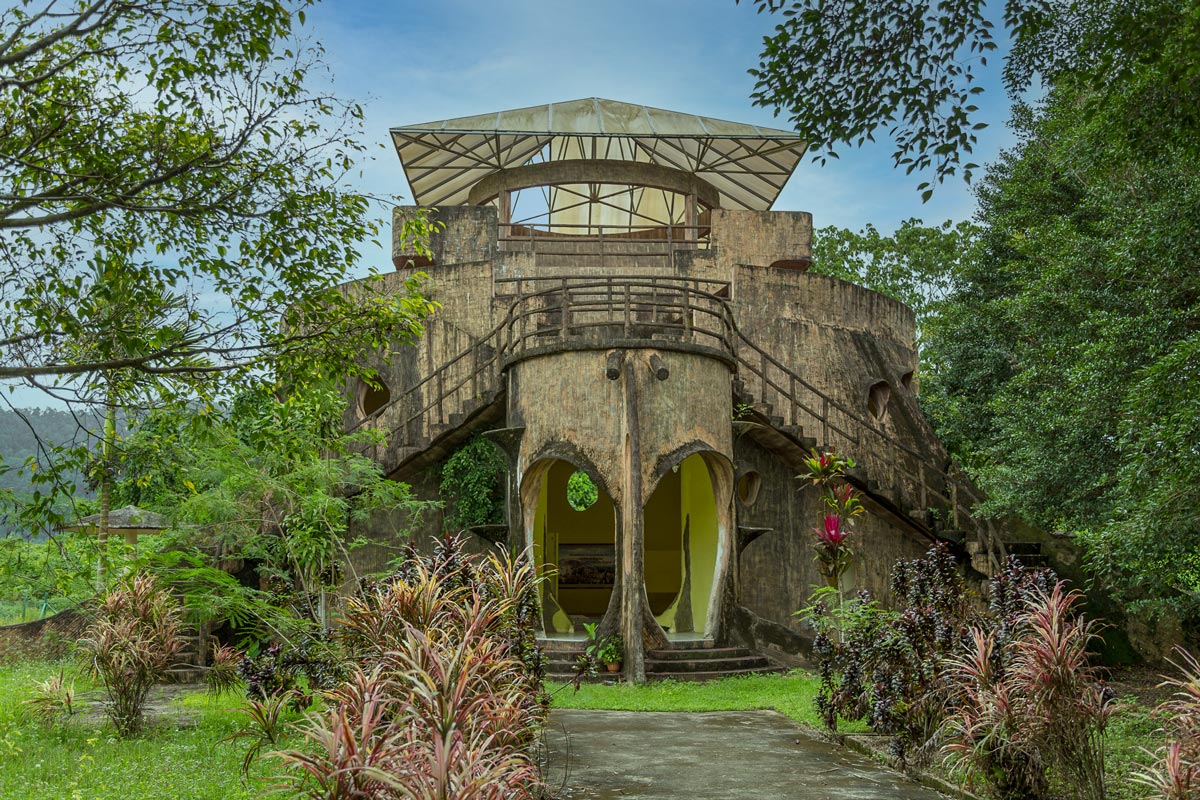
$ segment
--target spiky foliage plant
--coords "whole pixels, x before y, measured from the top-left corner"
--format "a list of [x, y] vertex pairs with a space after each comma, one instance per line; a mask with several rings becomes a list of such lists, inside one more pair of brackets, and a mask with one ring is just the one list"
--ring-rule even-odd
[[181, 611], [177, 600], [149, 574], [133, 574], [102, 598], [93, 619], [79, 644], [86, 671], [101, 682], [108, 699], [108, 713], [120, 736], [136, 734], [143, 726], [143, 711], [147, 695], [154, 684], [167, 679], [183, 645], [181, 634]]
[[1000, 649], [998, 632], [972, 628], [970, 647], [949, 662], [949, 674], [960, 686], [956, 715], [947, 720], [946, 759], [961, 768], [970, 779], [980, 779], [996, 797], [1044, 797], [1052, 774], [1072, 797], [1103, 800], [1106, 795], [1104, 768], [1104, 734], [1114, 706], [1113, 696], [1090, 659], [1088, 647], [1097, 638], [1096, 621], [1085, 618], [1078, 610], [1083, 596], [1057, 581], [1048, 594], [1038, 591], [1026, 601], [1024, 612], [1012, 621], [1008, 646]]
[[1186, 651], [1179, 649], [1178, 660], [1172, 662], [1181, 672], [1180, 676], [1166, 679], [1162, 686], [1176, 689], [1173, 696], [1159, 705], [1155, 712], [1163, 721], [1167, 744], [1156, 753], [1156, 762], [1151, 769], [1136, 776], [1137, 780], [1151, 789], [1164, 800], [1200, 800], [1200, 661]]
[[74, 682], [66, 682], [65, 675], [61, 670], [58, 675], [37, 684], [32, 697], [21, 704], [25, 713], [42, 724], [48, 726], [63, 717], [70, 717], [74, 712], [74, 701], [75, 695]]
[[207, 671], [205, 675], [205, 684], [210, 694], [219, 695], [231, 691], [242, 682], [239, 672], [239, 666], [245, 656], [235, 648], [227, 644], [221, 644], [214, 642], [212, 648], [212, 657]]
[[328, 709], [308, 717], [302, 729], [309, 747], [277, 754], [290, 769], [280, 778], [279, 789], [291, 796], [334, 799], [451, 798], [458, 800], [491, 800], [536, 797], [541, 785], [533, 750], [545, 718], [546, 700], [541, 688], [541, 661], [533, 637], [536, 614], [536, 576], [527, 561], [504, 556], [466, 556], [459, 540], [447, 539], [429, 559], [411, 554], [393, 575], [346, 602], [343, 624], [344, 645], [360, 665], [349, 682], [327, 695]]

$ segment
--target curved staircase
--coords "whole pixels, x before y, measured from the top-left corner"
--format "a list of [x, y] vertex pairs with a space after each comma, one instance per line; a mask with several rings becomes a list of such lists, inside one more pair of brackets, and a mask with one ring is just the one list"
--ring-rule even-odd
[[607, 346], [660, 346], [669, 339], [716, 353], [734, 367], [734, 406], [749, 413], [734, 426], [776, 454], [797, 472], [803, 471], [803, 459], [814, 449], [832, 449], [854, 458], [858, 465], [847, 478], [865, 494], [872, 507], [929, 540], [945, 542], [968, 558], [975, 570], [988, 577], [1000, 572], [1008, 553], [994, 522], [974, 516], [973, 507], [984, 499], [965, 474], [952, 463], [911, 396], [894, 392], [895, 409], [923, 434], [920, 448], [899, 440], [881, 423], [846, 407], [738, 331], [728, 300], [728, 283], [678, 277], [610, 276], [509, 279], [512, 288], [496, 294], [512, 300], [504, 321], [424, 379], [352, 428], [384, 428], [386, 441], [363, 448], [391, 476], [435, 462], [486, 425], [503, 418], [505, 394], [504, 369], [515, 360], [547, 350], [584, 348], [601, 341]]

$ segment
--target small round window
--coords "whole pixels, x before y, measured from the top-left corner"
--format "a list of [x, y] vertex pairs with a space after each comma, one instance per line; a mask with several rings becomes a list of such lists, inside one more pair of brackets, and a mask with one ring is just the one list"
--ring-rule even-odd
[[377, 379], [374, 386], [359, 378], [357, 396], [359, 413], [361, 417], [368, 417], [379, 411], [391, 401], [390, 392], [387, 386]]
[[868, 412], [877, 420], [882, 420], [885, 414], [890, 397], [890, 387], [886, 381], [879, 381], [871, 386], [868, 393], [868, 400], [867, 404]]
[[595, 504], [598, 498], [598, 488], [592, 479], [581, 470], [577, 470], [568, 478], [566, 491], [568, 504], [576, 511], [585, 511]]
[[756, 502], [762, 483], [761, 475], [755, 471], [749, 471], [741, 476], [736, 483], [736, 494], [741, 504], [747, 507], [751, 506]]

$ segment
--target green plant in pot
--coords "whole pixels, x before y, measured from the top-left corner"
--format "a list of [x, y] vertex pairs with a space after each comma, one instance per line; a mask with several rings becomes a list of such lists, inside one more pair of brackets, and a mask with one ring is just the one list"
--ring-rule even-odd
[[611, 635], [600, 638], [597, 633], [597, 625], [589, 623], [584, 626], [587, 633], [589, 643], [586, 648], [585, 652], [588, 658], [594, 663], [603, 663], [609, 672], [616, 672], [620, 671], [623, 654], [623, 644], [619, 635]]

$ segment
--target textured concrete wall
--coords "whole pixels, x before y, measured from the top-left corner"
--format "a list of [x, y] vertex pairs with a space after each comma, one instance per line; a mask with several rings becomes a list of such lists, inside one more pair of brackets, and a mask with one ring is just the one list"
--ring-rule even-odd
[[[813, 588], [825, 585], [814, 556], [815, 529], [826, 511], [816, 487], [802, 485], [778, 458], [744, 436], [735, 444], [736, 473], [758, 472], [763, 482], [755, 502], [749, 506], [737, 500], [738, 525], [774, 529], [749, 544], [739, 558], [736, 602], [763, 618], [804, 635], [812, 635], [793, 612], [805, 607]], [[890, 601], [890, 575], [896, 560], [918, 558], [930, 548], [927, 540], [890, 524], [886, 518], [868, 513], [857, 518], [851, 542], [857, 556], [843, 581], [847, 593], [865, 589], [885, 603]]]
[[[494, 296], [497, 280], [516, 277], [628, 274], [670, 275], [731, 282], [730, 301], [740, 330], [752, 341], [853, 413], [866, 417], [869, 387], [882, 381], [891, 389], [887, 410], [877, 424], [935, 461], [945, 455], [915, 403], [915, 322], [912, 312], [900, 303], [845, 281], [768, 265], [811, 257], [812, 219], [808, 213], [712, 210], [709, 242], [657, 256], [663, 246], [629, 241], [611, 245], [628, 249], [629, 257], [600, 256], [597, 242], [535, 243], [539, 254], [526, 253], [527, 245], [499, 243], [496, 209], [486, 207], [453, 207], [437, 211], [446, 228], [434, 237], [427, 293], [444, 305], [417, 346], [390, 355], [379, 367], [395, 396], [491, 330], [504, 317], [512, 297]], [[639, 407], [641, 504], [649, 498], [660, 478], [690, 453], [709, 449], [734, 462], [738, 473], [753, 469], [762, 475], [762, 488], [753, 506], [737, 506], [736, 524], [775, 529], [748, 545], [735, 566], [729, 464], [717, 459], [717, 492], [723, 542], [717, 571], [726, 570], [737, 591], [719, 602], [739, 603], [766, 625], [799, 632], [801, 624], [790, 614], [804, 605], [812, 586], [820, 582], [813, 559], [811, 532], [822, 512], [814, 491], [799, 492], [791, 467], [747, 438], [733, 444], [730, 369], [713, 358], [670, 350], [666, 344], [660, 354], [671, 371], [667, 381], [656, 381], [644, 364], [649, 350], [631, 349]], [[615, 502], [619, 519], [626, 504], [624, 380], [605, 379], [606, 351], [588, 350], [537, 357], [518, 363], [507, 372], [507, 426], [525, 428], [516, 469], [524, 490], [538, 486], [537, 462], [560, 457], [585, 468]], [[891, 567], [897, 559], [921, 556], [929, 543], [887, 517], [867, 515], [856, 532], [858, 554], [850, 581], [886, 600]], [[892, 454], [869, 441], [850, 443], [831, 433], [827, 442], [870, 467], [872, 478], [886, 484], [901, 481], [889, 471]], [[380, 518], [360, 528], [385, 539], [402, 523]], [[432, 469], [414, 477], [424, 496], [435, 496], [437, 481]], [[745, 368], [737, 376], [758, 398], [767, 395]], [[385, 552], [361, 551], [362, 564], [379, 564]], [[429, 539], [441, 525], [427, 520], [422, 536]], [[734, 610], [713, 608], [720, 619], [733, 618]], [[401, 271], [388, 278], [398, 285], [408, 273]], [[822, 433], [810, 424], [804, 433], [819, 438]], [[528, 511], [530, 491], [521, 491]], [[783, 407], [772, 409], [790, 422]]]
[[719, 252], [721, 263], [729, 268], [739, 264], [769, 265], [777, 261], [811, 258], [812, 216], [809, 212], [755, 211], [713, 209], [711, 213], [711, 236], [712, 248]]

